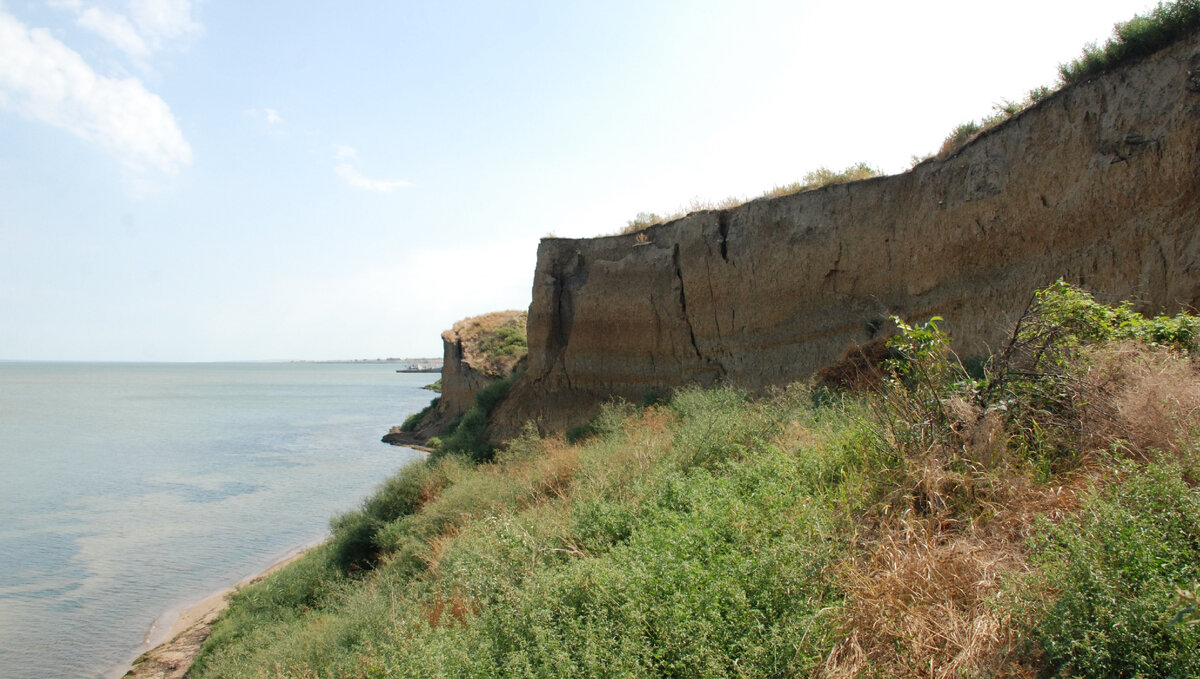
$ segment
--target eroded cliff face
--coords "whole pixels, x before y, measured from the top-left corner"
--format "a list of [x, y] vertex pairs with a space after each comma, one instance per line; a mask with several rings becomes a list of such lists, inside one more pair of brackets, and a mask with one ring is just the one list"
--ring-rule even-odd
[[396, 445], [422, 445], [431, 437], [439, 435], [452, 420], [474, 406], [476, 394], [488, 385], [511, 376], [526, 356], [526, 311], [509, 310], [489, 313], [461, 320], [442, 333], [443, 349], [443, 367], [441, 375], [441, 394], [432, 410], [425, 415], [412, 431], [405, 431], [400, 427], [394, 427], [381, 440]]
[[585, 239], [546, 239], [540, 244], [530, 309], [528, 370], [493, 417], [495, 433], [503, 437], [530, 419], [551, 430], [588, 420], [600, 403], [614, 395], [637, 401], [647, 390], [723, 382], [755, 390], [806, 378], [853, 346], [888, 332], [890, 314], [914, 320], [941, 315], [961, 354], [981, 354], [1001, 345], [1034, 289], [1062, 277], [1093, 291], [1101, 301], [1133, 299], [1142, 310], [1171, 311], [1200, 303], [1200, 39], [1195, 36], [1149, 58], [1059, 92], [941, 160], [925, 162], [905, 174], [828, 187], [774, 199], [760, 199], [729, 210], [703, 212], [632, 235]]
[[521, 338], [525, 336], [525, 311], [510, 310], [489, 313], [461, 320], [442, 333], [444, 352], [441, 405], [452, 417], [471, 408], [478, 391], [495, 381], [511, 375], [525, 352], [502, 352], [497, 350], [504, 344], [498, 334], [509, 327], [519, 331]]

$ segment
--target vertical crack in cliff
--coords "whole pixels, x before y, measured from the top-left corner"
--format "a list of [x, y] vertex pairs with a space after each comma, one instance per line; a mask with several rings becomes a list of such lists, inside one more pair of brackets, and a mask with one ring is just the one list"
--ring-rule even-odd
[[718, 212], [718, 226], [719, 246], [720, 256], [724, 262], [729, 263], [727, 246], [729, 227], [729, 210], [722, 210]]
[[569, 388], [573, 388], [565, 356], [572, 332], [574, 316], [574, 289], [581, 285], [580, 272], [584, 265], [582, 252], [576, 251], [567, 263], [557, 258], [551, 269], [552, 282], [552, 306], [555, 311], [552, 317], [552, 324], [547, 343], [547, 365], [558, 364]]
[[698, 359], [703, 361], [704, 357], [698, 346], [695, 335], [694, 329], [688, 314], [685, 288], [680, 261], [680, 248], [678, 242], [673, 246], [672, 261], [674, 272], [679, 285], [679, 303], [682, 317], [687, 329], [691, 345]]

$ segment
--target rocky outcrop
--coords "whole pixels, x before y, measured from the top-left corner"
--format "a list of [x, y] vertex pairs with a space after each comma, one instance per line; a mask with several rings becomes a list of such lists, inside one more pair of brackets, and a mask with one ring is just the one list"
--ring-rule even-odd
[[470, 409], [474, 405], [476, 393], [488, 385], [511, 376], [526, 355], [526, 311], [509, 310], [490, 313], [457, 321], [450, 329], [442, 333], [443, 357], [441, 384], [441, 395], [434, 406], [413, 430], [405, 431], [400, 427], [395, 427], [383, 438], [384, 442], [396, 445], [420, 445], [433, 436], [437, 436], [454, 418]]
[[1143, 310], [1175, 310], [1200, 304], [1200, 38], [1193, 37], [1145, 59], [1058, 92], [942, 159], [924, 162], [905, 174], [832, 186], [718, 211], [705, 211], [635, 234], [581, 240], [548, 238], [540, 243], [529, 317], [529, 368], [494, 415], [495, 437], [515, 431], [528, 419], [554, 430], [588, 419], [599, 403], [615, 395], [635, 400], [649, 390], [722, 382], [757, 390], [807, 377], [851, 348], [887, 334], [892, 313], [912, 320], [941, 315], [960, 352], [979, 355], [1000, 344], [1034, 289], [1062, 278], [1094, 291], [1101, 300], [1134, 299]]
[[475, 396], [481, 389], [494, 381], [508, 377], [525, 354], [524, 341], [520, 342], [520, 349], [511, 351], [498, 350], [504, 340], [497, 335], [507, 328], [516, 329], [524, 340], [526, 312], [510, 310], [489, 313], [459, 321], [442, 334], [444, 357], [442, 377], [442, 403], [446, 410], [455, 414], [464, 412], [473, 406]]

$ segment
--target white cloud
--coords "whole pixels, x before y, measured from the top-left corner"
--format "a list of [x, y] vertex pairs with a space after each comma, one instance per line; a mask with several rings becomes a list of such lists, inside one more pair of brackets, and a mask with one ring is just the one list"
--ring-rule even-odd
[[110, 78], [97, 74], [80, 55], [56, 39], [46, 29], [30, 29], [10, 14], [0, 9], [0, 107], [11, 109], [28, 118], [64, 129], [79, 137], [102, 147], [132, 168], [140, 169], [148, 165], [171, 174], [192, 161], [192, 152], [167, 104], [135, 78]]
[[402, 180], [376, 179], [368, 178], [359, 172], [350, 161], [359, 159], [357, 150], [349, 146], [334, 143], [335, 158], [338, 162], [335, 166], [335, 172], [351, 186], [361, 190], [389, 193], [400, 188], [410, 187], [412, 183]]
[[272, 131], [280, 131], [277, 129], [285, 125], [286, 121], [276, 109], [270, 108], [265, 108], [259, 109], [255, 108], [246, 110], [245, 114], [259, 121], [263, 122], [270, 128], [276, 128]]
[[97, 34], [120, 49], [127, 54], [134, 57], [143, 57], [148, 56], [151, 50], [143, 38], [125, 16], [107, 11], [96, 7], [92, 7], [79, 12], [77, 19], [78, 25]]
[[104, 7], [97, 3], [85, 3], [81, 0], [49, 0], [50, 6], [74, 12], [77, 25], [96, 34], [136, 60], [140, 60], [163, 48], [168, 42], [185, 38], [199, 33], [203, 27], [191, 17], [191, 0], [126, 0], [123, 11]]
[[131, 16], [138, 27], [150, 40], [155, 47], [159, 47], [163, 41], [177, 39], [201, 32], [201, 26], [191, 18], [191, 0], [129, 0]]

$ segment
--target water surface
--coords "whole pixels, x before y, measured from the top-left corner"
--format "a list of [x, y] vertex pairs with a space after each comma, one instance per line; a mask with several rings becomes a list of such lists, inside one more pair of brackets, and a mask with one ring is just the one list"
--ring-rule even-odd
[[383, 479], [420, 453], [379, 443], [387, 428], [427, 404], [432, 394], [420, 388], [438, 375], [397, 373], [387, 364], [144, 364], [0, 363], [0, 678], [99, 677], [133, 657], [156, 617], [254, 574], [297, 547], [321, 540], [332, 515], [352, 508]]

